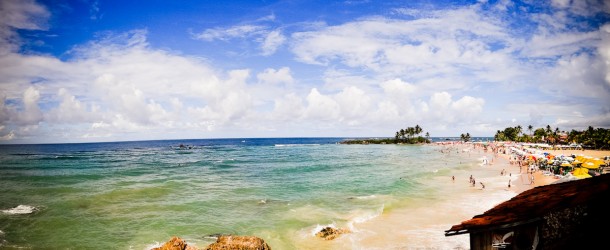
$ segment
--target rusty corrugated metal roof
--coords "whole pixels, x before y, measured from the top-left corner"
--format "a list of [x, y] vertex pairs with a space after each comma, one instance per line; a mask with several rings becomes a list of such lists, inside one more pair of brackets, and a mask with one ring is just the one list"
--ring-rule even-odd
[[445, 235], [449, 236], [486, 230], [499, 227], [519, 225], [542, 219], [543, 216], [550, 212], [587, 203], [595, 199], [610, 199], [610, 174], [604, 174], [594, 177], [536, 187], [523, 192], [509, 200], [498, 205], [480, 215], [478, 215], [469, 220], [464, 221], [460, 224], [452, 226], [451, 229], [445, 231]]

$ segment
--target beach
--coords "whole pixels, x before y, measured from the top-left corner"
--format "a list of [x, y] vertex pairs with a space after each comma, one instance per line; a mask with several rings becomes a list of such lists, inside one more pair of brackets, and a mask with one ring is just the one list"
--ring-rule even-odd
[[[367, 145], [350, 145], [336, 144], [340, 139], [288, 138], [284, 139], [234, 139], [136, 142], [16, 146], [4, 146], [0, 153], [0, 246], [10, 248], [77, 248], [148, 249], [158, 246], [172, 236], [177, 236], [200, 248], [210, 245], [218, 234], [252, 235], [262, 238], [274, 249], [469, 249], [469, 235], [445, 236], [444, 232], [454, 225], [478, 215], [528, 189], [557, 181], [554, 177], [533, 172], [534, 182], [524, 168], [509, 163], [509, 155], [493, 152], [475, 144]], [[329, 226], [343, 229], [347, 232], [330, 241], [315, 236], [321, 229]]]

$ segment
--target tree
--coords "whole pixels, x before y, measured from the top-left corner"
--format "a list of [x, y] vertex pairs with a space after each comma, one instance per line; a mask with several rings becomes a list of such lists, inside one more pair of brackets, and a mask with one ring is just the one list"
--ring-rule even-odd
[[466, 142], [470, 141], [470, 134], [468, 133], [464, 134], [461, 134], [460, 137], [462, 141]]
[[416, 125], [414, 129], [415, 134], [418, 135], [422, 133], [422, 128], [418, 125]]

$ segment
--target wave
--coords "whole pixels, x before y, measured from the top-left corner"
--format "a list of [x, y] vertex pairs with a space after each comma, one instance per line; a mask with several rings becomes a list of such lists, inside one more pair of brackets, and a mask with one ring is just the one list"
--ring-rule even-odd
[[13, 208], [4, 210], [0, 210], [2, 213], [14, 215], [21, 214], [30, 214], [39, 210], [35, 207], [34, 206], [24, 205], [18, 205], [18, 206]]
[[357, 199], [361, 200], [368, 199], [373, 199], [377, 198], [377, 195], [373, 194], [374, 195], [360, 196], [350, 197], [347, 199]]
[[354, 232], [355, 232], [359, 231], [355, 228], [354, 224], [364, 223], [373, 219], [380, 216], [383, 212], [385, 207], [383, 204], [379, 209], [373, 211], [369, 211], [359, 214], [350, 220], [348, 221], [347, 225], [350, 230]]
[[323, 229], [329, 227], [334, 228], [338, 228], [336, 224], [335, 223], [331, 223], [331, 224], [322, 225], [318, 224], [310, 231], [310, 235], [314, 237], [315, 237], [317, 233], [321, 231]]
[[273, 146], [278, 147], [286, 147], [303, 146], [318, 146], [322, 144], [276, 144]]

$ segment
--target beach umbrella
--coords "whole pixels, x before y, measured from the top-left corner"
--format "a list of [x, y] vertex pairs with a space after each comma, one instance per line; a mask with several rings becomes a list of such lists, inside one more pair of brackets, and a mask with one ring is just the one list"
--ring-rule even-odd
[[586, 162], [588, 163], [584, 163], [582, 166], [589, 169], [595, 169], [599, 168], [599, 165], [595, 164], [591, 162]]
[[559, 165], [562, 167], [572, 167], [572, 165], [571, 164], [567, 162], [564, 162]]

